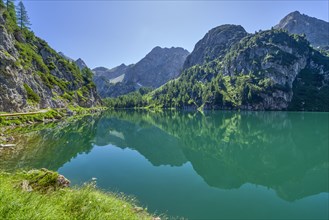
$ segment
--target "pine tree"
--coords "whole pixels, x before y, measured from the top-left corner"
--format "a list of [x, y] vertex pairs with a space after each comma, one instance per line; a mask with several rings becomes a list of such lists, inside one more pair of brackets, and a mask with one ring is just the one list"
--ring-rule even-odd
[[13, 5], [14, 5], [14, 1], [16, 0], [7, 0], [6, 2], [6, 6], [7, 10]]
[[4, 8], [5, 6], [3, 0], [0, 0], [0, 9]]
[[7, 20], [8, 25], [10, 26], [12, 30], [14, 30], [17, 24], [16, 15], [15, 5], [14, 2], [16, 0], [7, 0], [6, 3], [7, 12], [9, 16], [9, 18]]
[[18, 4], [17, 11], [17, 17], [18, 23], [22, 31], [23, 27], [24, 28], [30, 29], [29, 28], [31, 24], [29, 20], [29, 18], [26, 10], [24, 5], [22, 1], [21, 0]]

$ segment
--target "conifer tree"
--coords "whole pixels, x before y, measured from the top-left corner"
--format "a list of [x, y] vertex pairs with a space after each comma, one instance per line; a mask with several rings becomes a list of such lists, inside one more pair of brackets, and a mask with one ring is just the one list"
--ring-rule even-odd
[[0, 0], [0, 9], [4, 8], [5, 6], [3, 0]]
[[14, 1], [16, 0], [7, 0], [6, 2], [6, 6], [7, 10], [13, 5], [14, 5]]
[[9, 18], [7, 22], [9, 22], [11, 27], [15, 27], [17, 23], [16, 16], [15, 4], [14, 3], [15, 0], [7, 0], [6, 2], [6, 6], [8, 14], [9, 14]]
[[24, 5], [22, 1], [21, 0], [18, 4], [17, 11], [17, 15], [18, 25], [20, 26], [21, 30], [24, 28], [30, 29], [29, 28], [31, 24], [26, 10]]

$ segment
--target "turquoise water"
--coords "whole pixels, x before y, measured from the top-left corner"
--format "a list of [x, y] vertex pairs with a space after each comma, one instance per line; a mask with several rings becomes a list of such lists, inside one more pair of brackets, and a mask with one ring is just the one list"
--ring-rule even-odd
[[165, 112], [159, 113], [130, 111], [106, 112], [100, 116], [90, 116], [70, 122], [30, 128], [15, 139], [19, 140], [16, 152], [0, 152], [0, 169], [15, 169], [24, 167], [35, 168], [45, 167], [49, 169], [57, 170], [71, 180], [73, 184], [79, 185], [96, 177], [98, 187], [107, 190], [121, 192], [137, 197], [141, 204], [153, 212], [193, 219], [262, 219], [266, 218], [279, 219], [328, 219], [328, 173], [329, 169], [328, 156], [328, 133], [329, 113], [259, 112], [207, 112], [203, 114], [192, 112]]

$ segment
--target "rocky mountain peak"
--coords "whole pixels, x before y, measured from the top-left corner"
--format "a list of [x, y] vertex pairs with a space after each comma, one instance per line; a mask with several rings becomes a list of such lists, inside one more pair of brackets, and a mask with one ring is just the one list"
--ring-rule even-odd
[[87, 68], [87, 66], [85, 62], [80, 58], [78, 58], [75, 62], [79, 68], [81, 70], [85, 68]]
[[297, 17], [302, 16], [302, 15], [299, 11], [295, 11], [290, 13], [286, 16]]
[[184, 61], [189, 54], [190, 53], [186, 50], [180, 47], [162, 48], [158, 46], [151, 50], [145, 57], [128, 70], [124, 81], [128, 83], [132, 83], [141, 86], [157, 88], [171, 79], [176, 78], [180, 73], [182, 69]]
[[243, 27], [239, 25], [226, 24], [214, 28], [209, 31], [195, 46], [194, 50], [187, 58], [184, 64], [184, 69], [188, 68], [197, 64], [201, 64], [224, 56], [227, 51], [229, 50], [232, 45], [238, 42], [248, 34]]
[[127, 67], [123, 62], [119, 67], [121, 68], [126, 67]]
[[295, 11], [290, 13], [281, 20], [274, 28], [287, 30], [289, 33], [296, 34], [305, 34], [307, 39], [311, 44], [312, 46], [317, 47], [324, 47], [329, 46], [329, 23], [325, 21], [303, 14], [302, 15], [299, 11]]
[[141, 61], [146, 58], [149, 57], [160, 55], [173, 54], [189, 54], [189, 52], [183, 48], [179, 47], [175, 47], [167, 48], [165, 47], [163, 48], [159, 46], [157, 46], [153, 48]]

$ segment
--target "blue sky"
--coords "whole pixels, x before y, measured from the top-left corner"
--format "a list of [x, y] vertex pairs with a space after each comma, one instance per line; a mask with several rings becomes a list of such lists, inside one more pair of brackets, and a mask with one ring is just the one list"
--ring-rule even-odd
[[240, 24], [249, 32], [268, 29], [275, 25], [287, 14], [296, 10], [313, 17], [328, 21], [328, 0], [318, 1], [231, 1], [71, 1], [25, 0], [24, 3], [27, 9], [32, 25], [32, 30], [40, 37], [47, 41], [55, 50], [63, 52], [74, 59], [81, 58], [92, 68], [99, 66], [104, 66], [110, 68], [124, 63], [129, 64], [139, 62], [154, 46], [169, 47], [183, 47], [191, 52], [196, 44], [210, 29], [223, 24]]

